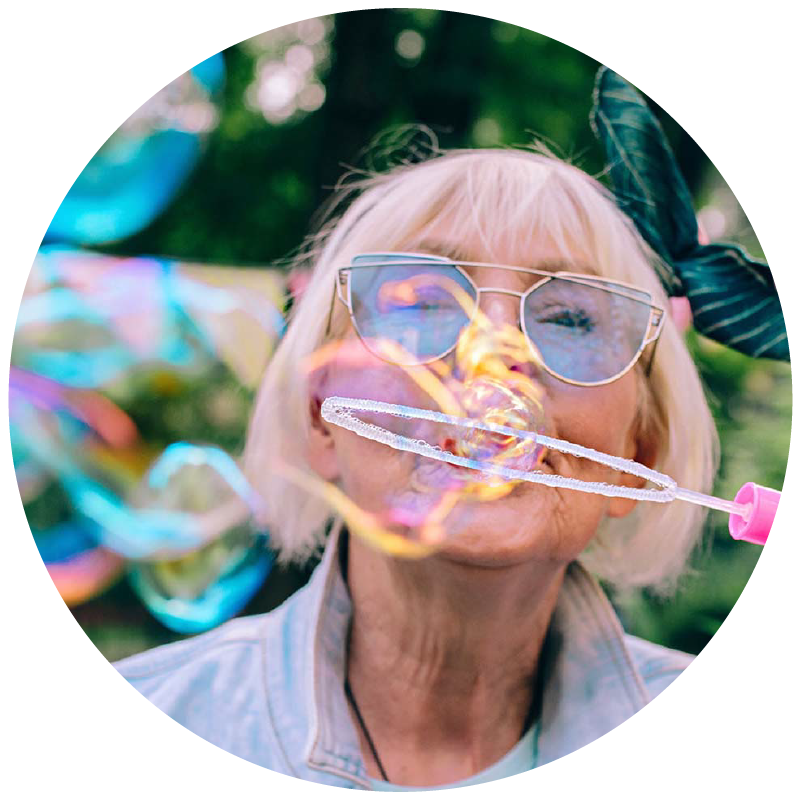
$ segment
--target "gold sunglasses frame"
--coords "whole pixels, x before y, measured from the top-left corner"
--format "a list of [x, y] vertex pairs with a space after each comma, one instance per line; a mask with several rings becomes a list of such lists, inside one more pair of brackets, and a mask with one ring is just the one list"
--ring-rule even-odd
[[[481, 293], [503, 294], [520, 298], [518, 326], [525, 336], [536, 363], [554, 378], [570, 385], [586, 387], [602, 386], [616, 381], [633, 368], [648, 345], [656, 341], [661, 333], [665, 317], [665, 309], [655, 304], [651, 293], [632, 284], [583, 274], [564, 271], [551, 272], [522, 267], [481, 262], [456, 261], [442, 256], [416, 253], [396, 252], [392, 253], [370, 253], [360, 254], [360, 258], [373, 258], [375, 261], [363, 261], [338, 268], [335, 295], [346, 307], [357, 335], [371, 353], [385, 362], [398, 366], [423, 366], [447, 357], [457, 348], [458, 340], [440, 354], [424, 360], [403, 364], [384, 358], [369, 347], [356, 321], [351, 299], [350, 273], [354, 270], [379, 266], [422, 266], [425, 262], [452, 267], [463, 276], [475, 292], [475, 305], [465, 328], [473, 323], [479, 311]], [[532, 338], [526, 329], [525, 318], [525, 302], [529, 295], [552, 280], [557, 278], [603, 290], [649, 307], [650, 315], [638, 349], [628, 364], [612, 377], [597, 382], [583, 382], [564, 377], [545, 364]], [[503, 288], [479, 287], [466, 271], [465, 267], [500, 269], [543, 277], [524, 292]], [[328, 322], [329, 329], [335, 301], [333, 297]], [[649, 301], [633, 296], [632, 292], [646, 296]], [[406, 263], [401, 258], [410, 258]]]

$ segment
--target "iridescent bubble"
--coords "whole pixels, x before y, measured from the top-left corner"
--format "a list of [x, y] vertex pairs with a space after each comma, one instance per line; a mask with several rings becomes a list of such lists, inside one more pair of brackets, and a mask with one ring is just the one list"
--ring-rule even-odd
[[[465, 387], [460, 398], [467, 416], [487, 423], [525, 431], [537, 431], [542, 422], [542, 405], [531, 396], [515, 391], [513, 387], [494, 378], [482, 377], [470, 381]], [[544, 453], [544, 448], [530, 439], [520, 439], [509, 434], [492, 432], [476, 428], [464, 428], [453, 443], [454, 453], [479, 461], [490, 461], [523, 470], [531, 470]]]
[[196, 633], [213, 627], [237, 613], [259, 589], [271, 568], [274, 559], [266, 544], [266, 536], [256, 522], [262, 512], [259, 498], [250, 487], [233, 459], [218, 448], [183, 443], [170, 446], [148, 471], [130, 499], [131, 507], [141, 515], [173, 515], [195, 532], [196, 544], [189, 550], [166, 550], [145, 562], [134, 565], [129, 575], [132, 586], [153, 615], [169, 628], [180, 633]]
[[12, 358], [14, 364], [67, 386], [79, 388], [104, 388], [135, 371], [161, 366], [187, 371], [201, 371], [210, 365], [214, 351], [209, 341], [184, 308], [183, 297], [174, 286], [178, 281], [169, 261], [145, 258], [118, 259], [70, 250], [52, 248], [40, 251], [34, 263], [18, 315]]
[[[397, 341], [404, 338], [396, 329], [391, 338], [347, 339], [325, 345], [306, 364], [309, 374], [325, 376], [311, 383], [324, 398], [336, 395], [357, 400], [345, 419], [335, 413], [330, 421], [402, 454], [391, 455], [367, 444], [363, 457], [375, 461], [387, 478], [383, 486], [372, 486], [369, 511], [335, 485], [321, 485], [312, 477], [293, 477], [330, 503], [351, 530], [385, 552], [413, 557], [425, 556], [451, 536], [458, 525], [452, 513], [462, 501], [472, 503], [496, 500], [511, 492], [520, 480], [508, 478], [537, 468], [546, 450], [536, 442], [536, 434], [546, 428], [534, 352], [520, 330], [510, 325], [498, 326], [479, 310], [459, 335], [453, 355], [421, 363]], [[384, 283], [379, 298], [384, 313], [416, 303], [422, 286], [428, 291], [427, 302], [437, 298], [437, 307], [459, 308], [466, 301], [457, 287], [426, 279]], [[358, 400], [390, 404], [396, 412], [386, 412], [358, 404]], [[447, 342], [431, 350], [447, 351]]]
[[215, 54], [163, 88], [124, 122], [94, 156], [73, 185], [54, 216], [46, 234], [46, 240], [93, 245], [117, 240], [133, 234], [145, 227], [170, 201], [195, 167], [202, 153], [203, 138], [216, 126], [219, 117], [217, 105], [225, 71], [222, 55]]
[[33, 265], [17, 319], [12, 360], [13, 364], [68, 386], [79, 388], [119, 388], [124, 379], [136, 374], [163, 369], [189, 376], [202, 374], [220, 360], [227, 364], [244, 385], [254, 385], [284, 327], [281, 284], [274, 273], [187, 264], [154, 258], [117, 258], [63, 248], [42, 248]]

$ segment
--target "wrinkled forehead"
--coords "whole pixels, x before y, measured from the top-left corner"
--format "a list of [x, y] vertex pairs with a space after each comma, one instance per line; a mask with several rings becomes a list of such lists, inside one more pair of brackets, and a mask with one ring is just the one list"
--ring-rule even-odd
[[[448, 236], [424, 238], [413, 237], [403, 252], [425, 254], [447, 259], [459, 265], [473, 277], [486, 273], [492, 275], [492, 266], [508, 266], [548, 272], [568, 272], [593, 275], [600, 275], [601, 271], [593, 258], [588, 255], [585, 248], [561, 246], [546, 237], [527, 243], [527, 247], [521, 247], [519, 242], [511, 242], [501, 247], [489, 247], [479, 241], [474, 242], [467, 240], [458, 241]], [[532, 277], [521, 274], [519, 278], [521, 282], [531, 281]]]

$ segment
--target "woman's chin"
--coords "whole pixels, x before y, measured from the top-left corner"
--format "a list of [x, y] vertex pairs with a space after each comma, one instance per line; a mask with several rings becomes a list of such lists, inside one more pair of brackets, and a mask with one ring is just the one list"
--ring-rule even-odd
[[538, 560], [536, 550], [513, 549], [497, 547], [493, 548], [466, 546], [450, 542], [437, 552], [435, 557], [451, 564], [457, 564], [466, 567], [484, 569], [505, 569]]
[[447, 536], [438, 550], [438, 556], [449, 561], [484, 567], [505, 567], [536, 560], [551, 562], [574, 558], [585, 546], [584, 538], [567, 535], [564, 524], [556, 512], [558, 506], [545, 488], [528, 486], [515, 488], [508, 496], [497, 499], [458, 504], [446, 521]]

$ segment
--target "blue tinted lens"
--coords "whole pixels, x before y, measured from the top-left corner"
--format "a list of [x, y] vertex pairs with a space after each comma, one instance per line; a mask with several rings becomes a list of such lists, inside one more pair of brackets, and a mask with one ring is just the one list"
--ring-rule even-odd
[[408, 363], [418, 363], [442, 356], [455, 345], [462, 329], [469, 323], [476, 300], [475, 290], [466, 277], [451, 264], [423, 258], [411, 259], [405, 256], [381, 257], [381, 263], [369, 264], [377, 260], [375, 256], [360, 256], [353, 260], [354, 268], [350, 270], [350, 298], [355, 326], [368, 347], [378, 353], [381, 339], [399, 345], [408, 353]]
[[650, 298], [646, 293], [626, 288], [621, 295], [617, 286], [599, 281], [587, 284], [566, 279], [553, 278], [534, 290], [525, 300], [524, 315], [526, 332], [539, 352], [545, 365], [560, 377], [583, 383], [593, 383], [610, 379], [624, 370], [635, 358], [644, 340], [650, 321]]

